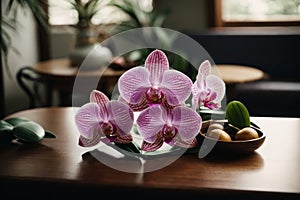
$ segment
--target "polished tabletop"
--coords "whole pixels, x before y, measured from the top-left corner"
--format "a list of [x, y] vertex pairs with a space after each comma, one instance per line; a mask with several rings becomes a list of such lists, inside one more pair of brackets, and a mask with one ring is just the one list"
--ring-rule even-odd
[[32, 194], [41, 195], [46, 199], [51, 197], [56, 198], [63, 194], [70, 196], [100, 196], [104, 193], [113, 194], [113, 197], [130, 197], [134, 195], [161, 195], [166, 194], [171, 198], [172, 196], [188, 198], [188, 197], [200, 199], [204, 197], [208, 198], [253, 199], [262, 199], [266, 198], [279, 199], [299, 199], [300, 195], [300, 119], [294, 118], [252, 117], [251, 121], [259, 125], [266, 135], [266, 139], [263, 145], [252, 154], [240, 157], [218, 157], [208, 156], [201, 159], [192, 154], [185, 154], [169, 165], [159, 170], [145, 173], [128, 173], [113, 169], [103, 164], [88, 153], [88, 149], [78, 146], [79, 133], [75, 125], [74, 116], [77, 108], [67, 107], [51, 107], [20, 111], [7, 117], [25, 117], [40, 123], [44, 128], [53, 132], [58, 136], [54, 139], [44, 139], [38, 144], [24, 144], [14, 143], [9, 146], [0, 148], [0, 194], [27, 196], [33, 199]]

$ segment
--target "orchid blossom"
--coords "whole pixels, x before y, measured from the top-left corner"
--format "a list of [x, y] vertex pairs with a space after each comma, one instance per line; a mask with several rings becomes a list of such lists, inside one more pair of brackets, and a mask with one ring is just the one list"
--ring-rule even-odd
[[211, 66], [210, 62], [206, 59], [200, 66], [198, 70], [198, 74], [194, 83], [192, 87], [192, 95], [193, 93], [192, 102], [192, 107], [196, 110], [198, 110], [200, 106], [204, 105], [203, 106], [213, 110], [219, 109], [221, 106], [221, 101], [223, 98], [225, 94], [225, 84], [222, 79], [217, 76], [213, 74], [211, 74]]
[[164, 142], [172, 146], [175, 145], [187, 148], [193, 147], [197, 145], [196, 135], [199, 133], [201, 126], [202, 119], [198, 113], [190, 108], [183, 106], [178, 106], [173, 109], [166, 108], [163, 106], [152, 106], [142, 111], [137, 119], [137, 128], [140, 134], [143, 136], [144, 140], [142, 144], [141, 149], [145, 151], [154, 151], [158, 149], [162, 146]]
[[92, 146], [96, 145], [101, 141], [107, 143], [111, 142], [124, 143], [128, 143], [132, 142], [132, 137], [130, 134], [133, 124], [133, 112], [129, 106], [121, 102], [114, 100], [110, 101], [106, 95], [99, 91], [93, 90], [90, 95], [90, 102], [82, 106], [77, 112], [75, 116], [75, 120], [77, 127], [80, 132], [79, 144], [82, 146]]
[[185, 102], [191, 94], [191, 90], [192, 82], [189, 77], [182, 73], [176, 70], [170, 70], [168, 60], [165, 54], [160, 50], [155, 50], [150, 53], [146, 59], [144, 67], [140, 66], [139, 67], [135, 67], [125, 72], [120, 78], [118, 82], [118, 86], [120, 93], [121, 99], [128, 103], [129, 106], [135, 111], [139, 111], [143, 110], [149, 106], [153, 105], [162, 104], [166, 104], [172, 106], [177, 106]]
[[[154, 151], [159, 149], [165, 143], [171, 146], [175, 145], [180, 147], [189, 148], [197, 146], [197, 142], [196, 137], [200, 130], [202, 123], [202, 119], [197, 110], [202, 106], [212, 109], [219, 109], [221, 106], [221, 101], [225, 94], [225, 83], [218, 76], [211, 74], [211, 65], [208, 60], [204, 61], [199, 68], [195, 83], [192, 83], [191, 79], [181, 72], [175, 70], [169, 69], [169, 63], [167, 58], [163, 51], [159, 50], [154, 50], [146, 57], [145, 66], [135, 67], [127, 71], [119, 78], [118, 85], [120, 95], [118, 100], [109, 101], [108, 97], [99, 91], [93, 90], [90, 95], [90, 102], [82, 106], [75, 115], [75, 120], [77, 127], [80, 132], [79, 144], [82, 146], [93, 146], [97, 144], [101, 141], [105, 143], [113, 142], [116, 143], [131, 143], [133, 139], [130, 133], [132, 129], [134, 120], [133, 111], [141, 111], [136, 120], [137, 129], [143, 140], [140, 149], [144, 151]], [[190, 96], [192, 91], [192, 108], [186, 106], [186, 101]]]

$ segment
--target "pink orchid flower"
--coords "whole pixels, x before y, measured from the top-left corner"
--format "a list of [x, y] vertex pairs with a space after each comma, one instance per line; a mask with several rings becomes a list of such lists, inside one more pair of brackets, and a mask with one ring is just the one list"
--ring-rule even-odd
[[202, 119], [198, 113], [190, 108], [183, 106], [178, 106], [173, 109], [169, 109], [162, 106], [152, 106], [142, 111], [137, 119], [137, 128], [140, 134], [143, 136], [144, 140], [142, 144], [141, 149], [145, 151], [154, 151], [158, 149], [162, 146], [164, 142], [172, 146], [175, 145], [187, 148], [197, 146], [197, 141], [195, 138], [200, 131]]
[[113, 100], [111, 102], [106, 95], [99, 91], [93, 90], [90, 95], [90, 103], [85, 104], [78, 110], [75, 116], [75, 122], [77, 127], [80, 132], [79, 145], [84, 146], [92, 146], [96, 145], [101, 141], [107, 143], [111, 142], [124, 143], [128, 143], [132, 142], [132, 137], [130, 134], [133, 124], [133, 112], [129, 106], [121, 102]]
[[198, 74], [194, 83], [192, 87], [192, 95], [193, 93], [192, 102], [192, 107], [196, 110], [198, 110], [200, 106], [203, 106], [213, 110], [219, 109], [221, 106], [221, 101], [223, 98], [225, 94], [225, 84], [222, 79], [217, 76], [213, 74], [211, 74], [211, 66], [210, 62], [206, 59], [200, 66], [198, 70]]
[[191, 79], [181, 72], [174, 70], [169, 70], [169, 63], [167, 58], [164, 52], [160, 50], [155, 50], [150, 53], [146, 59], [144, 68], [141, 66], [132, 68], [123, 74], [120, 78], [118, 82], [118, 86], [120, 93], [121, 98], [135, 111], [140, 111], [152, 105], [163, 104], [167, 104], [171, 106], [176, 106], [182, 104], [190, 96], [192, 83]]

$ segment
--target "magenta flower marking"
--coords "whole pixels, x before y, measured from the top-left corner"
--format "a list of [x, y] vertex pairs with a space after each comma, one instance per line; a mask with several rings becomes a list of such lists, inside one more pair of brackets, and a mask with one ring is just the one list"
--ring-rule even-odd
[[[195, 83], [192, 83], [191, 79], [184, 74], [178, 71], [169, 69], [169, 63], [165, 54], [160, 50], [155, 50], [150, 53], [146, 59], [145, 66], [134, 67], [126, 72], [119, 78], [118, 85], [120, 93], [118, 100], [113, 100], [109, 101], [108, 97], [101, 92], [96, 90], [92, 91], [90, 95], [90, 102], [82, 106], [75, 115], [75, 120], [77, 127], [80, 132], [79, 143], [82, 146], [94, 146], [101, 142], [107, 143], [111, 142], [128, 144], [133, 141], [130, 131], [132, 130], [134, 120], [133, 111], [141, 111], [136, 121], [137, 129], [143, 140], [141, 147], [136, 148], [135, 151], [156, 151], [165, 144], [187, 148], [198, 146], [196, 137], [201, 128], [202, 122], [202, 118], [197, 112], [202, 106], [212, 109], [217, 109], [221, 107], [221, 101], [225, 94], [225, 83], [218, 76], [211, 74], [211, 63], [207, 60], [200, 65]], [[192, 91], [192, 108], [187, 107], [185, 102], [190, 96]]]
[[134, 111], [140, 111], [144, 109], [149, 106], [166, 103], [172, 106], [176, 106], [182, 104], [190, 96], [191, 92], [192, 80], [184, 74], [178, 71], [169, 69], [169, 63], [167, 58], [165, 54], [160, 50], [155, 50], [148, 55], [145, 63], [145, 67], [136, 67], [129, 70], [122, 75], [118, 81], [118, 85], [121, 97]]
[[75, 116], [75, 122], [80, 133], [79, 144], [82, 146], [92, 146], [96, 145], [101, 141], [106, 143], [111, 142], [124, 143], [128, 143], [132, 142], [132, 137], [130, 134], [133, 124], [133, 112], [129, 106], [121, 102], [114, 100], [110, 102], [106, 95], [99, 91], [95, 90], [91, 92], [90, 98], [90, 102], [82, 106], [78, 111]]
[[145, 151], [154, 151], [158, 149], [162, 146], [164, 142], [172, 146], [176, 145], [184, 147], [192, 147], [198, 144], [197, 143], [195, 137], [199, 133], [201, 126], [202, 119], [198, 113], [190, 108], [183, 106], [178, 106], [173, 109], [169, 109], [162, 106], [152, 106], [141, 112], [137, 120], [137, 126], [139, 133], [143, 136], [144, 140], [141, 149]]
[[223, 98], [225, 94], [225, 84], [222, 79], [215, 75], [211, 74], [211, 66], [210, 62], [206, 59], [200, 66], [198, 70], [198, 74], [196, 80], [193, 85], [192, 88], [192, 95], [193, 93], [192, 102], [192, 107], [196, 110], [198, 110], [200, 106], [203, 106], [213, 110], [218, 109], [221, 107], [221, 101]]

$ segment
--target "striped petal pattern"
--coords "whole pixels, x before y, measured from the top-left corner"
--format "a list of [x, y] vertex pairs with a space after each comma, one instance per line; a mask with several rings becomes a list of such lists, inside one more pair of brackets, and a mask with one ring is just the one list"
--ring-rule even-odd
[[119, 101], [109, 101], [108, 97], [103, 93], [99, 91], [95, 90], [90, 93], [90, 100], [91, 102], [84, 105], [80, 108], [75, 115], [75, 122], [78, 129], [80, 133], [79, 141], [79, 145], [82, 146], [88, 147], [97, 145], [101, 140], [106, 143], [109, 142], [128, 143], [132, 142], [132, 137], [130, 134], [133, 124], [133, 113], [130, 107], [126, 104]]
[[[141, 110], [153, 105], [160, 104], [167, 104], [171, 106], [176, 106], [182, 104], [187, 100], [191, 93], [192, 82], [191, 79], [181, 72], [174, 70], [169, 70], [169, 62], [166, 55], [163, 51], [156, 49], [149, 54], [146, 59], [144, 67], [136, 67], [129, 70], [124, 73], [120, 78], [118, 82], [118, 86], [120, 93], [121, 98], [125, 100], [132, 109], [141, 111]], [[147, 106], [145, 107], [143, 102], [147, 102]]]
[[201, 127], [202, 121], [200, 116], [197, 112], [190, 108], [182, 106], [175, 107], [173, 110], [165, 108], [161, 106], [156, 106], [154, 107], [150, 107], [145, 110], [141, 112], [137, 120], [137, 126], [139, 133], [143, 136], [144, 140], [142, 146], [142, 150], [147, 151], [152, 151], [156, 150], [161, 147], [164, 142], [172, 146], [176, 145], [188, 147], [193, 147], [198, 144], [194, 139], [199, 132]]
[[224, 81], [219, 77], [213, 74], [210, 74], [211, 70], [211, 66], [210, 62], [206, 59], [200, 66], [198, 70], [198, 74], [195, 82], [193, 83], [192, 88], [192, 105], [193, 109], [198, 110], [201, 105], [210, 109], [215, 110], [220, 108], [221, 106], [221, 102], [225, 95], [225, 90], [226, 90]]

